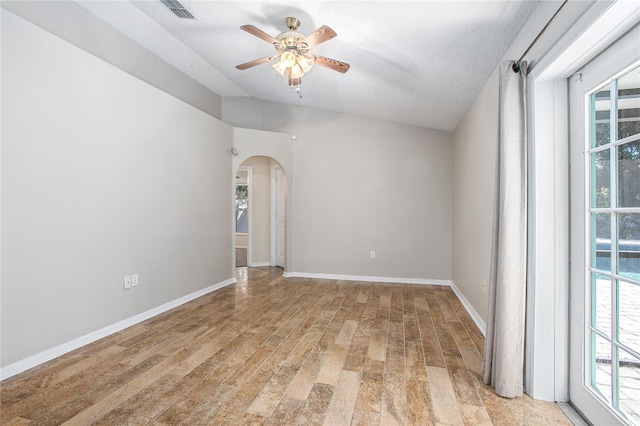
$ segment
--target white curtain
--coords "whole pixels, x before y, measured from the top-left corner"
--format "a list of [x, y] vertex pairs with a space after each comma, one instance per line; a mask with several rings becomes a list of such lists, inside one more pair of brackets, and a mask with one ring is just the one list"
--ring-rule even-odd
[[523, 395], [526, 276], [527, 185], [526, 156], [526, 111], [525, 107], [526, 75], [527, 64], [523, 61], [515, 72], [513, 60], [500, 64], [499, 125], [499, 136], [497, 157], [496, 194], [494, 217], [492, 260], [489, 293], [489, 306], [483, 367], [485, 382], [493, 387], [498, 395], [510, 398]]

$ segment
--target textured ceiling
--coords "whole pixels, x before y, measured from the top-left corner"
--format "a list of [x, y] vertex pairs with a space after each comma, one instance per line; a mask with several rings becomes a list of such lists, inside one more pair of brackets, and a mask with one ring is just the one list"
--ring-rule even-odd
[[[535, 7], [538, 1], [304, 1], [292, 2], [270, 1], [192, 1], [182, 0], [182, 4], [195, 16], [195, 20], [179, 19], [158, 1], [123, 2], [78, 2], [84, 7], [221, 96], [252, 96], [263, 100], [343, 112], [449, 131], [453, 130]], [[339, 36], [314, 48], [314, 53], [349, 63], [352, 67], [345, 75], [316, 65], [303, 79], [301, 99], [290, 90], [285, 80], [268, 63], [243, 71], [236, 70], [235, 65], [274, 54], [275, 50], [270, 44], [239, 29], [240, 25], [251, 24], [274, 36], [286, 30], [285, 19], [289, 15], [301, 20], [300, 33], [309, 34], [322, 25], [329, 25]]]

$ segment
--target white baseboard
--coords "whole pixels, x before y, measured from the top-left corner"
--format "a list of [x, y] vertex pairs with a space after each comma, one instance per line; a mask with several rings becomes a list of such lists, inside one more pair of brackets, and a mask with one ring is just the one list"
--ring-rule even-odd
[[179, 306], [206, 294], [229, 285], [237, 282], [235, 278], [231, 278], [224, 281], [197, 291], [141, 313], [111, 325], [82, 336], [9, 365], [0, 369], [0, 381], [8, 378], [41, 364], [105, 337]]
[[334, 274], [314, 273], [292, 272], [286, 272], [286, 270], [282, 276], [287, 277], [312, 278], [321, 279], [345, 280], [350, 281], [377, 282], [392, 283], [414, 284], [435, 285], [450, 286], [451, 280], [424, 279], [418, 278], [379, 277], [373, 276], [345, 275]]
[[454, 292], [465, 308], [480, 330], [482, 334], [486, 337], [486, 324], [484, 321], [466, 298], [462, 293], [457, 287], [453, 281], [451, 281], [451, 287]]
[[249, 266], [252, 267], [260, 267], [271, 266], [269, 261], [265, 262], [254, 262]]

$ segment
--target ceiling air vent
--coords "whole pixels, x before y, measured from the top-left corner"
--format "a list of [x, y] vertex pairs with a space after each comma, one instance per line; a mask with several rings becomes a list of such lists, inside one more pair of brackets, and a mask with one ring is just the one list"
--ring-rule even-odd
[[176, 0], [161, 0], [163, 4], [171, 10], [174, 14], [180, 18], [189, 19], [195, 19], [193, 15], [179, 2]]

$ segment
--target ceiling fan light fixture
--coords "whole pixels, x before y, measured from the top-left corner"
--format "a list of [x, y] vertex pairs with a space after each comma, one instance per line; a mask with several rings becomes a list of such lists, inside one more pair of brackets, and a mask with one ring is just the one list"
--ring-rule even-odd
[[280, 56], [279, 61], [272, 66], [280, 75], [285, 75], [286, 70], [296, 65], [297, 61], [297, 56], [294, 52], [290, 50], [285, 50]]
[[288, 50], [284, 52], [283, 52], [280, 57], [280, 61], [285, 67], [289, 68], [295, 65], [297, 61], [297, 55], [292, 50]]
[[290, 78], [294, 79], [298, 79], [302, 77], [305, 73], [301, 66], [297, 64], [296, 64], [291, 67], [290, 68]]
[[308, 73], [311, 69], [312, 68], [314, 63], [314, 59], [308, 56], [302, 55], [298, 55], [297, 59], [297, 63], [302, 69], [304, 73]]
[[286, 75], [285, 74], [285, 72], [288, 68], [281, 62], [283, 61], [279, 61], [274, 64], [273, 63], [273, 68], [282, 76]]

